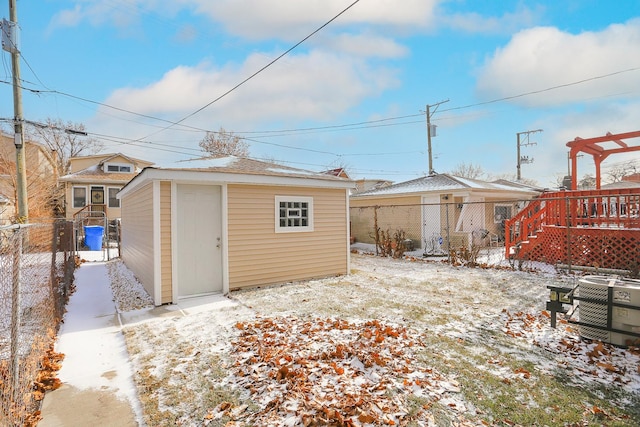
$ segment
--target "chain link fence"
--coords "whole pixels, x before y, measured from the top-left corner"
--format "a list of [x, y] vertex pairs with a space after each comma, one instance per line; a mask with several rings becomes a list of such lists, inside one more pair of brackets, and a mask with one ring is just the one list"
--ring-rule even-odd
[[351, 235], [354, 248], [382, 255], [400, 257], [404, 255], [434, 260], [445, 260], [453, 264], [466, 264], [500, 266], [509, 266], [509, 261], [505, 256], [505, 221], [525, 206], [529, 202], [525, 200], [512, 201], [472, 202], [408, 205], [350, 207]]
[[72, 223], [65, 221], [56, 221], [46, 224], [31, 224], [0, 227], [0, 426], [16, 426], [35, 425], [42, 392], [40, 375], [47, 352], [53, 344], [69, 295], [75, 265]]
[[384, 256], [402, 257], [408, 256], [430, 260], [443, 260], [452, 264], [550, 272], [578, 270], [608, 272], [638, 276], [640, 257], [640, 194], [632, 191], [620, 192], [591, 191], [577, 194], [559, 196], [547, 195], [529, 200], [500, 200], [465, 202], [455, 197], [452, 202], [433, 204], [408, 204], [365, 206], [350, 206], [352, 249]]

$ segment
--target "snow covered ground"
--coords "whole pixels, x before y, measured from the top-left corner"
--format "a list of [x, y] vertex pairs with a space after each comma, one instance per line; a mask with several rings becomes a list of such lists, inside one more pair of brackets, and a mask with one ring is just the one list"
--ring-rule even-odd
[[[623, 349], [579, 339], [575, 326], [560, 320], [557, 330], [549, 327], [549, 315], [544, 311], [549, 285], [574, 281], [550, 274], [519, 272], [503, 269], [473, 269], [419, 260], [400, 260], [353, 254], [351, 275], [236, 291], [198, 309], [198, 300], [180, 302], [175, 315], [131, 324], [123, 328], [147, 425], [275, 425], [417, 425], [581, 425], [588, 423], [611, 425], [637, 425], [640, 421], [640, 355], [637, 348]], [[148, 296], [120, 261], [114, 261], [109, 270], [118, 307], [131, 318], [150, 310]]]

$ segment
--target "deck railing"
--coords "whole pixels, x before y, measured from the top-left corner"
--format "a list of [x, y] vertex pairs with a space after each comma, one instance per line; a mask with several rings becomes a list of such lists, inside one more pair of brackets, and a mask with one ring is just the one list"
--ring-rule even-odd
[[505, 222], [505, 249], [507, 258], [517, 254], [518, 249], [531, 238], [535, 236], [546, 226], [607, 229], [640, 229], [640, 188], [626, 189], [592, 190], [578, 191], [563, 191], [544, 194], [530, 203], [521, 211], [513, 217]]

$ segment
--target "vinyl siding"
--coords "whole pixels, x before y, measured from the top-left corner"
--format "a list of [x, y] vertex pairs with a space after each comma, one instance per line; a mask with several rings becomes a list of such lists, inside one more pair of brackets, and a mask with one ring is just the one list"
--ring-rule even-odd
[[[233, 289], [343, 274], [347, 273], [348, 258], [347, 241], [346, 194], [345, 189], [328, 189], [260, 186], [256, 185], [230, 185], [228, 187], [228, 246], [229, 288]], [[313, 198], [313, 232], [302, 232], [275, 233], [275, 195], [280, 196], [300, 196]]]
[[161, 273], [161, 301], [163, 304], [172, 302], [172, 251], [171, 228], [171, 182], [167, 181], [160, 182], [160, 229]]
[[[105, 159], [110, 157], [113, 155], [109, 154], [104, 156], [91, 156], [86, 158], [82, 157], [78, 157], [70, 159], [71, 163], [71, 168], [70, 172], [74, 173], [79, 171], [90, 167], [99, 163]], [[116, 156], [112, 159], [110, 159], [108, 163], [115, 163], [130, 164], [132, 161], [121, 156]]]
[[120, 218], [122, 214], [121, 208], [108, 207], [108, 188], [122, 188], [125, 184], [106, 184], [101, 182], [89, 183], [91, 184], [81, 183], [65, 182], [66, 219], [73, 219], [74, 215], [86, 207], [78, 208], [73, 208], [73, 187], [82, 187], [86, 188], [87, 194], [87, 203], [90, 203], [89, 196], [90, 198], [90, 190], [92, 186], [100, 187], [104, 187], [105, 204], [107, 219], [112, 220], [116, 218]]
[[155, 295], [154, 288], [154, 261], [153, 228], [153, 185], [150, 183], [127, 195], [121, 200], [122, 218], [122, 227], [121, 258], [125, 264], [133, 273], [151, 296]]

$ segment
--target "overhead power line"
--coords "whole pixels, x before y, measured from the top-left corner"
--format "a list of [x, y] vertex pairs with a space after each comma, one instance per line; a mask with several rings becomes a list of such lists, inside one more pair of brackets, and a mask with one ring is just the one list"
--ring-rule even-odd
[[202, 111], [226, 96], [234, 91], [244, 84], [252, 79], [256, 76], [264, 71], [285, 56], [307, 40], [316, 34], [351, 8], [361, 0], [356, 0], [335, 16], [308, 35], [274, 59], [258, 70], [219, 96], [203, 106], [179, 120], [173, 124], [167, 127], [149, 135], [141, 139], [143, 139], [168, 129], [177, 124], [179, 124]]
[[441, 110], [444, 112], [463, 109], [479, 106], [500, 102], [506, 101], [523, 97], [542, 93], [576, 85], [613, 76], [629, 72], [640, 70], [640, 67], [636, 67], [614, 72], [585, 79], [542, 89], [505, 97], [487, 101]]
[[[285, 136], [296, 134], [313, 133], [317, 131], [324, 131], [345, 129], [346, 130], [378, 127], [379, 123], [415, 117], [423, 117], [424, 113], [414, 114], [343, 124], [314, 127], [273, 130], [243, 131], [232, 131], [236, 134], [259, 134], [263, 137], [276, 136]], [[461, 106], [442, 109], [441, 112], [461, 110], [510, 100], [559, 89], [613, 76], [621, 74], [640, 70], [640, 67], [635, 67], [577, 81], [528, 92], [476, 103], [468, 104]], [[172, 126], [179, 125], [186, 130], [217, 133], [216, 131], [197, 127], [145, 114], [139, 113], [129, 110], [56, 90], [48, 90], [44, 91], [21, 86], [21, 89], [37, 94], [42, 93], [51, 93], [106, 107], [114, 110], [170, 124], [171, 126], [160, 129], [165, 130]], [[406, 124], [422, 123], [422, 121], [410, 121], [397, 124], [389, 124], [392, 126]], [[12, 83], [2, 79], [0, 82], [6, 84]], [[152, 134], [140, 139], [148, 138]]]

